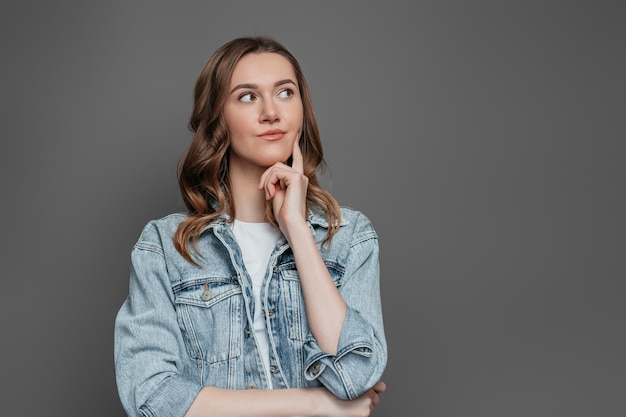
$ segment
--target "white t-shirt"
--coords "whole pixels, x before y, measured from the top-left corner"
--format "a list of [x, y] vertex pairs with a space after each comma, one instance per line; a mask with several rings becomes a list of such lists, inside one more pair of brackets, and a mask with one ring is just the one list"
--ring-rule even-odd
[[269, 223], [252, 223], [240, 221], [235, 218], [232, 228], [235, 237], [241, 249], [244, 263], [247, 270], [252, 280], [253, 294], [255, 299], [254, 328], [254, 334], [260, 350], [269, 386], [272, 389], [269, 367], [269, 342], [268, 333], [263, 314], [261, 300], [261, 291], [263, 280], [267, 271], [268, 264], [270, 256], [277, 242], [281, 235], [280, 231]]

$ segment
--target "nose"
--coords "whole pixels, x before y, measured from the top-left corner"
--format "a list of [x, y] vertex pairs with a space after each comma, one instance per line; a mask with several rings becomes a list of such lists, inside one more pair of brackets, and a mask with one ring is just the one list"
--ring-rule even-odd
[[271, 100], [264, 100], [262, 106], [260, 117], [260, 121], [263, 123], [272, 123], [280, 120], [278, 110], [275, 103]]

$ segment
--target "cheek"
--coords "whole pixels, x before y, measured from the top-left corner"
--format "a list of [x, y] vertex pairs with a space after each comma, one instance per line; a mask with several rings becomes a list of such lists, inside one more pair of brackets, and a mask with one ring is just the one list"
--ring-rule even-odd
[[246, 116], [243, 112], [234, 112], [224, 112], [224, 120], [228, 128], [231, 139], [244, 135], [248, 131], [250, 130], [250, 122]]
[[228, 123], [228, 126], [229, 136], [232, 142], [234, 139], [236, 142], [237, 138], [238, 138], [242, 136], [242, 134], [241, 125], [235, 122], [232, 123]]
[[293, 124], [301, 126], [303, 122], [304, 117], [303, 112], [303, 108], [301, 104], [300, 104], [293, 106], [290, 110], [290, 120], [291, 118]]

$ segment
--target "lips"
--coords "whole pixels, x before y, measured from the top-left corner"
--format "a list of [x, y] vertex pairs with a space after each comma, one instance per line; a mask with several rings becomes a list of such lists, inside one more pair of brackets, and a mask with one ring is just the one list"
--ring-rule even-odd
[[281, 139], [284, 136], [285, 132], [279, 129], [273, 129], [264, 132], [258, 135], [258, 137], [262, 138], [262, 139], [270, 141], [277, 140]]

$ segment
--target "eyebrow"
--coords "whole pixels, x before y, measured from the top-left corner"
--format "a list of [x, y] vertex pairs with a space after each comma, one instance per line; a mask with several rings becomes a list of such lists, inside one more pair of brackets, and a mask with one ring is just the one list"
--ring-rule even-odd
[[[256, 84], [245, 83], [243, 84], [239, 84], [234, 87], [230, 92], [231, 93], [239, 89], [258, 89], [258, 85]], [[275, 87], [286, 84], [292, 84], [297, 87], [297, 85], [293, 80], [289, 79], [284, 79], [282, 80], [277, 81], [272, 85]]]

